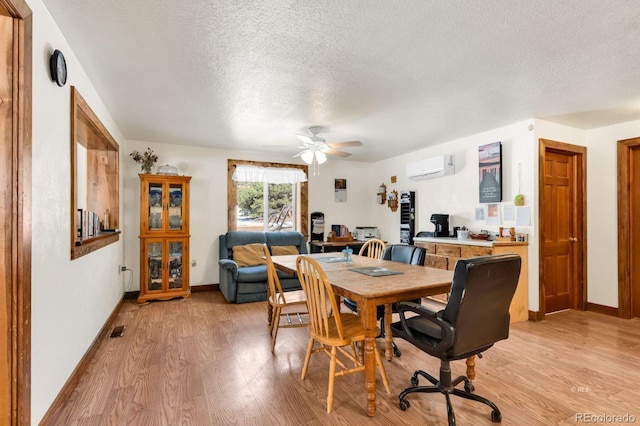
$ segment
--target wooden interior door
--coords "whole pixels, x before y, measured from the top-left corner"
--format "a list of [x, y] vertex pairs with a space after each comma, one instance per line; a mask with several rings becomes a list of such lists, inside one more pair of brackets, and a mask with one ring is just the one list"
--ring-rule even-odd
[[545, 309], [547, 313], [571, 308], [572, 290], [575, 286], [572, 282], [572, 268], [573, 249], [572, 239], [574, 234], [573, 225], [572, 200], [574, 196], [572, 178], [574, 171], [571, 156], [561, 153], [547, 152], [545, 158], [545, 184], [544, 188], [545, 206], [544, 212], [545, 228], [542, 237], [545, 255], [542, 260], [544, 265], [544, 279]]
[[640, 145], [636, 145], [631, 148], [630, 152], [629, 173], [630, 171], [629, 192], [630, 219], [629, 222], [630, 246], [629, 250], [630, 260], [629, 264], [630, 268], [631, 311], [632, 317], [640, 317], [640, 222], [632, 218], [640, 218]]
[[541, 225], [540, 248], [541, 312], [548, 313], [566, 309], [585, 309], [583, 284], [584, 268], [584, 203], [584, 164], [586, 153], [586, 148], [551, 141], [541, 140], [541, 161], [540, 168], [541, 194], [540, 207]]
[[31, 336], [30, 332], [31, 314], [31, 117], [31, 62], [32, 18], [31, 11], [24, 0], [0, 0], [0, 236], [0, 424], [15, 425], [30, 424], [30, 384]]
[[618, 141], [617, 151], [618, 165], [618, 304], [618, 315], [624, 318], [640, 317], [640, 241], [640, 224], [637, 220], [640, 216], [640, 137]]
[[13, 19], [3, 14], [0, 6], [0, 69], [0, 100], [0, 134], [5, 135], [0, 141], [0, 206], [0, 229], [2, 233], [0, 239], [0, 304], [0, 424], [11, 424], [11, 371], [13, 352], [9, 349], [12, 345], [11, 335], [12, 321], [11, 317], [12, 271], [12, 199], [11, 173], [12, 167], [12, 111], [11, 102], [4, 102], [12, 99], [12, 82], [11, 73], [12, 67]]

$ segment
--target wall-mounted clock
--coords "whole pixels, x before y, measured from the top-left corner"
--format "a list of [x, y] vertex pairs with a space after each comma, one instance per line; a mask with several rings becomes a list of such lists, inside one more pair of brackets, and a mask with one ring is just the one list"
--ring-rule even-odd
[[52, 80], [59, 86], [61, 87], [65, 85], [67, 80], [67, 71], [66, 62], [64, 56], [61, 51], [56, 49], [53, 53], [50, 58], [50, 71]]

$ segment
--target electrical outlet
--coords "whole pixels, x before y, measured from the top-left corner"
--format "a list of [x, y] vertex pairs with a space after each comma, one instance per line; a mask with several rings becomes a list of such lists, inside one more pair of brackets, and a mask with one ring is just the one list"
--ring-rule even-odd
[[196, 260], [192, 260], [191, 265], [192, 267], [196, 267], [197, 266], [197, 262]]
[[126, 271], [127, 267], [123, 265], [120, 265], [119, 268], [119, 273], [122, 272]]

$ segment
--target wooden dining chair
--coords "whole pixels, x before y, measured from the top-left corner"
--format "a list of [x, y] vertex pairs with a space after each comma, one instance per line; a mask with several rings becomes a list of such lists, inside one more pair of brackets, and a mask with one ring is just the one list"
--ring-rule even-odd
[[[323, 352], [330, 357], [330, 365], [327, 404], [327, 414], [332, 411], [335, 377], [365, 370], [365, 365], [358, 359], [355, 347], [355, 342], [364, 342], [364, 330], [358, 316], [348, 313], [340, 313], [337, 304], [332, 288], [324, 272], [315, 260], [307, 256], [299, 256], [296, 262], [297, 273], [306, 295], [310, 321], [309, 327], [310, 337], [302, 372], [301, 377], [303, 381], [308, 369], [311, 353]], [[390, 394], [389, 384], [379, 351], [374, 347], [376, 364], [379, 368], [383, 383], [388, 394]], [[355, 364], [349, 368], [343, 361], [338, 358], [338, 352]], [[341, 367], [341, 371], [336, 371], [336, 363]], [[347, 346], [351, 348], [351, 353], [343, 348]], [[314, 349], [315, 342], [319, 342], [319, 347]]]
[[[268, 246], [263, 244], [267, 268], [268, 294], [268, 318], [272, 340], [271, 347], [271, 351], [273, 354], [279, 328], [285, 328], [306, 327], [308, 324], [303, 320], [302, 315], [307, 315], [305, 291], [301, 290], [297, 290], [285, 292], [283, 290], [270, 254]], [[295, 307], [301, 310], [295, 312], [282, 312], [282, 308]], [[281, 322], [282, 317], [286, 317], [286, 324]], [[291, 316], [295, 317], [292, 322]]]
[[359, 252], [359, 256], [365, 256], [369, 258], [381, 259], [386, 246], [386, 244], [384, 241], [377, 239], [370, 239], [362, 246]]
[[[379, 239], [370, 239], [360, 248], [359, 255], [369, 257], [367, 258], [381, 259], [385, 250], [386, 246], [385, 242]], [[344, 298], [344, 305], [348, 308], [354, 312], [357, 312], [357, 303], [349, 298]], [[385, 306], [380, 306], [377, 310], [378, 319], [383, 318]]]

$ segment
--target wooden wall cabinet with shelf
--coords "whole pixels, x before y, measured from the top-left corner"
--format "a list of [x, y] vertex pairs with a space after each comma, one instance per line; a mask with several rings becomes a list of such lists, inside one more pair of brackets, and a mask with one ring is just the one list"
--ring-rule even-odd
[[191, 177], [147, 174], [140, 174], [140, 242], [141, 246], [140, 279], [140, 292], [137, 303], [143, 303], [151, 299], [166, 300], [177, 297], [190, 297], [189, 270], [189, 184]]
[[[73, 85], [71, 91], [71, 227], [71, 259], [75, 259], [119, 240], [119, 145]], [[93, 219], [101, 224], [91, 228], [90, 232], [87, 212], [94, 212]], [[101, 229], [108, 228], [108, 232]]]

